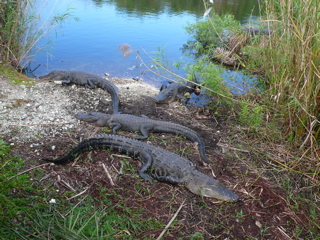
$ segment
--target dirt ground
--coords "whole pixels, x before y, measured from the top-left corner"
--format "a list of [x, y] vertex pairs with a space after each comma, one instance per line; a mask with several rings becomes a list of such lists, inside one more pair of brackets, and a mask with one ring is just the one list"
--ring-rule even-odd
[[[219, 180], [223, 185], [232, 190], [240, 196], [240, 200], [233, 203], [221, 202], [214, 199], [204, 198], [193, 194], [183, 187], [156, 182], [151, 184], [144, 181], [135, 173], [139, 167], [139, 163], [130, 158], [122, 156], [115, 152], [97, 151], [82, 155], [76, 162], [61, 166], [44, 163], [41, 159], [61, 156], [83, 139], [108, 130], [99, 128], [76, 120], [73, 114], [94, 111], [112, 113], [109, 93], [99, 89], [92, 90], [77, 86], [62, 86], [54, 82], [39, 82], [33, 86], [13, 85], [4, 78], [0, 78], [1, 122], [1, 138], [11, 145], [14, 153], [25, 160], [25, 169], [37, 166], [47, 173], [41, 181], [46, 184], [51, 182], [53, 188], [57, 189], [57, 199], [65, 198], [64, 193], [71, 191], [80, 196], [67, 200], [76, 204], [87, 195], [91, 195], [98, 205], [104, 201], [104, 194], [108, 194], [108, 199], [115, 205], [119, 203], [133, 209], [143, 209], [142, 217], [158, 219], [167, 224], [182, 204], [182, 208], [163, 239], [188, 239], [196, 233], [201, 233], [205, 239], [295, 239], [292, 234], [298, 226], [302, 232], [301, 237], [308, 233], [308, 220], [301, 209], [294, 211], [287, 205], [285, 191], [276, 186], [269, 178], [258, 169], [252, 168], [248, 161], [261, 161], [248, 149], [238, 149], [228, 146], [229, 140], [242, 139], [236, 126], [228, 126], [225, 121], [228, 116], [218, 118], [210, 110], [183, 106], [178, 102], [167, 104], [156, 104], [152, 98], [159, 91], [153, 87], [137, 81], [113, 78], [112, 80], [120, 89], [121, 113], [147, 116], [153, 119], [170, 121], [184, 125], [198, 132], [205, 143], [207, 156], [210, 160], [209, 164], [203, 164], [193, 143], [180, 136], [152, 133], [147, 142], [177, 153], [193, 161], [198, 170]], [[149, 231], [135, 237], [139, 239], [156, 238], [164, 228]], [[134, 169], [121, 170], [125, 161], [131, 163]], [[134, 133], [119, 131], [120, 135], [132, 137]], [[103, 163], [108, 168], [113, 184], [107, 176]]]

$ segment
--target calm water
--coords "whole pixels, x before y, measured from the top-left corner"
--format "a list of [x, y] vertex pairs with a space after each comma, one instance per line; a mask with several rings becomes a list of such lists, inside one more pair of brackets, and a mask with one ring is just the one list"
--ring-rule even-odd
[[[38, 0], [37, 8], [43, 20], [58, 13], [64, 13], [68, 7], [73, 15], [79, 18], [79, 21], [69, 20], [63, 24], [62, 28], [53, 33], [47, 38], [53, 40], [48, 54], [43, 53], [34, 57], [32, 67], [41, 64], [34, 74], [38, 76], [43, 75], [53, 70], [79, 70], [101, 75], [108, 73], [112, 77], [142, 77], [145, 81], [157, 86], [162, 82], [166, 81], [151, 73], [145, 73], [136, 68], [132, 69], [136, 62], [136, 55], [132, 54], [124, 59], [117, 47], [125, 43], [129, 44], [133, 49], [139, 51], [144, 60], [148, 61], [148, 57], [143, 53], [143, 49], [150, 54], [162, 47], [169, 63], [179, 60], [182, 55], [181, 47], [191, 37], [186, 34], [184, 27], [191, 23], [201, 20], [205, 10], [202, 0], [163, 0], [159, 1], [141, 0], [104, 0], [100, 1], [88, 0], [66, 0], [62, 1], [52, 0]], [[258, 5], [258, 0], [230, 0], [226, 1], [215, 0], [213, 6], [216, 12], [221, 13], [228, 12], [234, 14], [237, 19], [245, 23], [259, 14]], [[36, 46], [40, 48], [49, 40], [45, 39]], [[183, 71], [177, 73], [184, 75]]]

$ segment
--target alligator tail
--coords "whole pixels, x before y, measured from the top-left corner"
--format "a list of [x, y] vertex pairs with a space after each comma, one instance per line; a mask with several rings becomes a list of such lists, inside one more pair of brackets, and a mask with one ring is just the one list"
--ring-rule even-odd
[[[179, 127], [175, 126], [174, 128], [170, 128], [170, 126], [168, 126], [169, 130], [167, 131], [170, 133], [174, 132], [177, 134], [184, 136], [188, 139], [194, 142], [197, 142], [198, 144], [198, 149], [201, 156], [205, 162], [209, 162], [208, 158], [206, 156], [205, 151], [205, 147], [203, 142], [197, 134], [196, 132], [195, 132], [191, 129], [186, 127], [180, 126]], [[164, 128], [163, 131], [166, 131]]]
[[80, 154], [91, 151], [91, 150], [100, 149], [107, 149], [111, 148], [111, 146], [107, 144], [101, 144], [101, 141], [99, 141], [96, 139], [87, 139], [78, 144], [77, 146], [70, 150], [67, 154], [60, 158], [56, 159], [41, 159], [44, 161], [51, 162], [57, 164], [61, 164], [66, 163], [70, 161], [72, 161], [77, 158]]

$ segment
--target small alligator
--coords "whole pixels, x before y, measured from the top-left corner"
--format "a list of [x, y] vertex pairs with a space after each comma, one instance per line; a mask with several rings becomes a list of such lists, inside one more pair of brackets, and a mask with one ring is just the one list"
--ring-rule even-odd
[[159, 103], [166, 103], [175, 101], [178, 97], [179, 98], [181, 99], [183, 104], [186, 104], [188, 100], [184, 95], [187, 93], [193, 93], [193, 92], [198, 95], [201, 91], [195, 85], [191, 87], [191, 86], [182, 85], [182, 84], [174, 82], [170, 82], [169, 84], [164, 84], [161, 86], [159, 94], [155, 96], [156, 101]]
[[57, 159], [42, 159], [45, 161], [61, 164], [73, 160], [82, 153], [97, 149], [113, 149], [137, 159], [142, 163], [142, 165], [138, 172], [140, 176], [147, 181], [152, 182], [152, 179], [162, 182], [173, 184], [178, 184], [185, 185], [192, 193], [203, 196], [215, 198], [226, 201], [235, 201], [239, 199], [238, 195], [221, 185], [219, 181], [196, 170], [195, 166], [189, 160], [171, 152], [165, 150], [143, 142], [136, 140], [115, 135], [100, 135], [84, 140], [62, 157]]
[[55, 70], [46, 75], [39, 77], [40, 79], [47, 80], [63, 80], [61, 85], [69, 85], [73, 83], [79, 85], [92, 89], [96, 87], [105, 90], [111, 95], [112, 101], [113, 112], [118, 114], [119, 102], [119, 91], [117, 87], [111, 82], [103, 78], [96, 75], [80, 71], [65, 71]]
[[204, 145], [202, 141], [195, 131], [187, 127], [177, 124], [171, 122], [155, 120], [151, 119], [147, 117], [140, 117], [132, 115], [126, 114], [107, 114], [96, 112], [92, 112], [88, 114], [76, 114], [75, 117], [82, 121], [88, 122], [96, 126], [101, 127], [113, 127], [113, 134], [117, 135], [117, 131], [121, 129], [127, 131], [135, 132], [140, 131], [143, 136], [136, 136], [136, 139], [144, 139], [148, 138], [148, 132], [157, 132], [172, 133], [186, 136], [190, 140], [198, 143], [198, 147], [200, 154], [207, 163], [208, 160], [205, 154], [205, 149]]
[[240, 29], [249, 33], [253, 36], [261, 34], [262, 35], [270, 35], [274, 33], [274, 31], [268, 28], [263, 28], [263, 29], [256, 27], [244, 27], [246, 28], [242, 28]]

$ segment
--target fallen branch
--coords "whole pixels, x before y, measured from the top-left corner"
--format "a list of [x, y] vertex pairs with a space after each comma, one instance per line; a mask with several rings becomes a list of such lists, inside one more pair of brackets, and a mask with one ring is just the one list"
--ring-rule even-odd
[[175, 214], [169, 222], [161, 233], [158, 237], [157, 240], [160, 240], [168, 229], [172, 223], [175, 219], [182, 208], [184, 204], [185, 201], [183, 201], [180, 206], [176, 213]]
[[236, 148], [228, 146], [229, 145], [224, 145], [219, 143], [216, 145], [223, 148], [227, 148], [231, 150], [243, 152], [249, 153], [251, 151]]
[[102, 164], [103, 167], [107, 175], [107, 176], [109, 179], [112, 186], [116, 186], [116, 183], [115, 185], [108, 170], [106, 166], [104, 165], [106, 164]]

